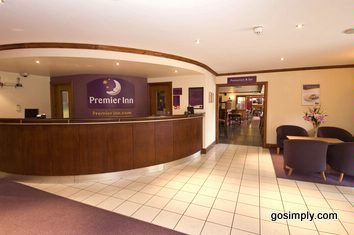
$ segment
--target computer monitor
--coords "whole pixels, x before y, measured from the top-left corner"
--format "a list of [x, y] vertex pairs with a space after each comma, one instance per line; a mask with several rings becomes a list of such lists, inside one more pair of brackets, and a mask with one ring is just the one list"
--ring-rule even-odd
[[27, 109], [26, 107], [25, 112], [25, 118], [36, 118], [39, 112], [39, 109]]
[[190, 106], [188, 107], [187, 108], [188, 114], [194, 114], [194, 107]]

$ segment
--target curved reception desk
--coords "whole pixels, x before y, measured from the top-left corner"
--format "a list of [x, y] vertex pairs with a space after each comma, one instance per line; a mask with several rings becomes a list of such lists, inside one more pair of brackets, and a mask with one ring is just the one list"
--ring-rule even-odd
[[59, 120], [47, 119], [38, 120], [16, 119], [0, 119], [0, 171], [23, 175], [56, 176], [82, 175], [122, 171], [161, 164], [184, 158], [201, 150], [202, 146], [202, 113], [188, 116], [155, 117], [103, 120], [83, 120], [63, 119]]

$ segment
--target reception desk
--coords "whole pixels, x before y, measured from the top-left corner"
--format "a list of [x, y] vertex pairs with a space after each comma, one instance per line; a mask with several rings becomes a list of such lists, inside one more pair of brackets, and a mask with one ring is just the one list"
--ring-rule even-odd
[[139, 168], [165, 163], [186, 157], [201, 150], [202, 146], [202, 114], [196, 114], [187, 116], [183, 115], [160, 117], [133, 118], [102, 120], [45, 119], [41, 120], [13, 119], [0, 119], [0, 170], [9, 173], [25, 175], [56, 176], [79, 175], [114, 172]]

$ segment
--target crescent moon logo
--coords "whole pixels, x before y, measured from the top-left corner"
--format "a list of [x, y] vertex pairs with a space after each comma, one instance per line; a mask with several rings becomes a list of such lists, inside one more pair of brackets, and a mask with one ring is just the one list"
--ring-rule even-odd
[[112, 96], [116, 96], [117, 95], [121, 92], [121, 86], [120, 84], [117, 80], [113, 80], [114, 84], [114, 86], [112, 90], [108, 91], [106, 91], [107, 94]]

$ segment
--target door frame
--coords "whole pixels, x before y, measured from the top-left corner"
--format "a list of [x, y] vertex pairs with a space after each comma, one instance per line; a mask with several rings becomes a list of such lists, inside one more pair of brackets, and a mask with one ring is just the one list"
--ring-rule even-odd
[[[75, 117], [74, 110], [74, 105], [73, 86], [73, 82], [71, 81], [59, 81], [52, 82], [51, 80], [50, 85], [50, 95], [51, 99], [50, 101], [51, 105], [52, 119], [55, 114], [56, 116], [56, 105], [58, 105], [56, 102], [55, 92], [56, 86], [60, 86], [67, 85], [70, 87], [69, 92], [69, 118], [73, 118]], [[57, 118], [60, 119], [57, 116], [53, 118]]]
[[216, 99], [215, 106], [216, 110], [215, 115], [215, 124], [216, 128], [215, 129], [216, 143], [219, 143], [219, 116], [219, 101], [218, 103], [219, 89], [221, 87], [230, 87], [253, 85], [264, 85], [264, 93], [263, 114], [263, 118], [264, 123], [263, 130], [263, 144], [262, 142], [263, 147], [267, 147], [267, 135], [266, 137], [267, 129], [267, 116], [268, 96], [268, 83], [269, 82], [265, 81], [264, 82], [244, 83], [223, 84], [216, 84]]
[[152, 115], [154, 115], [151, 112], [151, 96], [150, 91], [151, 87], [158, 86], [168, 86], [169, 89], [171, 94], [170, 101], [170, 110], [165, 110], [171, 114], [169, 115], [173, 115], [173, 95], [172, 86], [172, 82], [158, 82], [156, 83], [148, 83], [148, 89], [149, 105], [149, 114]]

